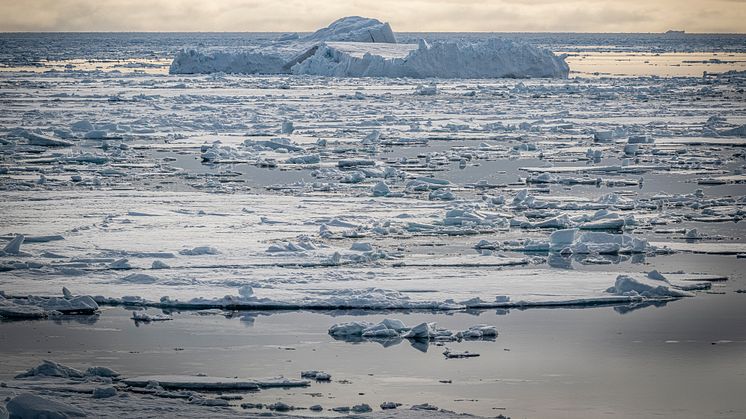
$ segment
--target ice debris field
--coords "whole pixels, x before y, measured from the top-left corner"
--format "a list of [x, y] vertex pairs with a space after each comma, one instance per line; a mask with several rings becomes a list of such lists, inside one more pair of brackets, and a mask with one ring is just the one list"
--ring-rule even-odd
[[[746, 252], [742, 219], [746, 213], [746, 74], [742, 71], [706, 72], [697, 76], [573, 76], [566, 56], [518, 39], [459, 37], [400, 41], [386, 22], [356, 17], [341, 19], [312, 34], [287, 34], [236, 46], [173, 48], [154, 61], [127, 47], [117, 51], [117, 65], [88, 68], [71, 44], [64, 69], [36, 60], [34, 50], [1, 57], [0, 98], [4, 111], [0, 120], [0, 319], [54, 319], [71, 315], [94, 315], [110, 307], [127, 307], [135, 323], [169, 322], [169, 310], [421, 310], [447, 312], [611, 305], [630, 311], [681, 300], [716, 294], [734, 280], [726, 272], [686, 264], [672, 270], [666, 259], [697, 254], [741, 265]], [[73, 391], [111, 400], [111, 412], [127, 409], [127, 399], [110, 398], [122, 391], [164, 399], [180, 414], [196, 416], [230, 414], [238, 404], [199, 392], [214, 389], [254, 390], [310, 384], [309, 379], [230, 379], [212, 377], [154, 376], [123, 378], [105, 367], [81, 371], [48, 361], [14, 380], [49, 389], [62, 379], [74, 382]], [[445, 359], [471, 358], [480, 355], [458, 349], [462, 340], [495, 339], [498, 329], [482, 324], [454, 332], [429, 323], [408, 326], [392, 317], [379, 323], [360, 321], [328, 325], [331, 338], [346, 340], [403, 340], [443, 346]], [[22, 393], [8, 402], [7, 410], [20, 417], [34, 410], [75, 418], [94, 406], [89, 400], [75, 406]], [[742, 51], [734, 44], [715, 39], [696, 51]], [[13, 52], [28, 41], [5, 34], [2, 41]], [[592, 52], [595, 47], [566, 43], [555, 50]], [[331, 413], [368, 412], [372, 407], [358, 405]], [[278, 404], [267, 409], [287, 412], [292, 406]], [[324, 382], [326, 372], [303, 375]], [[149, 71], [167, 64], [169, 74]], [[103, 49], [88, 54], [101, 58]]]

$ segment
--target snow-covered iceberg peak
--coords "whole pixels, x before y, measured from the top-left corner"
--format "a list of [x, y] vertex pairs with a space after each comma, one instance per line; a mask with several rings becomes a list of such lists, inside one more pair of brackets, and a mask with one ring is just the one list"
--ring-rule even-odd
[[380, 43], [396, 43], [397, 41], [389, 23], [385, 23], [373, 18], [368, 18], [357, 16], [351, 16], [338, 19], [325, 28], [320, 29], [303, 39], [320, 42], [329, 41], [361, 42]]

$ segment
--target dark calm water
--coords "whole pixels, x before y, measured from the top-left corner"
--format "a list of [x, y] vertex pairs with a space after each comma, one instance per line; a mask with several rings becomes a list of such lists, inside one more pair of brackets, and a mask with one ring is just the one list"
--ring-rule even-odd
[[[742, 325], [746, 314], [746, 295], [734, 291], [746, 287], [743, 259], [716, 256], [678, 255], [656, 261], [656, 268], [664, 270], [685, 267], [707, 271], [716, 266], [732, 280], [714, 286], [712, 293], [655, 307], [602, 307], [579, 309], [541, 309], [455, 313], [392, 312], [388, 313], [343, 312], [242, 312], [229, 319], [222, 316], [199, 316], [189, 312], [176, 313], [172, 322], [136, 326], [129, 316], [123, 309], [107, 309], [98, 317], [72, 317], [56, 321], [0, 322], [1, 381], [48, 358], [82, 368], [93, 364], [109, 366], [129, 376], [141, 374], [204, 374], [220, 376], [265, 377], [281, 375], [297, 378], [302, 370], [317, 369], [332, 373], [333, 382], [299, 390], [273, 390], [245, 396], [245, 401], [269, 403], [281, 401], [304, 408], [318, 403], [326, 408], [364, 403], [376, 406], [386, 400], [410, 405], [428, 402], [442, 408], [488, 416], [580, 418], [619, 417], [739, 418], [746, 412], [746, 330]], [[481, 322], [496, 325], [500, 333], [497, 340], [446, 345], [454, 349], [480, 353], [478, 358], [448, 361], [442, 354], [444, 347], [413, 345], [408, 341], [348, 342], [333, 339], [325, 331], [333, 323], [355, 320], [379, 321], [386, 317], [402, 319], [408, 325], [434, 320], [442, 327], [459, 330]]]

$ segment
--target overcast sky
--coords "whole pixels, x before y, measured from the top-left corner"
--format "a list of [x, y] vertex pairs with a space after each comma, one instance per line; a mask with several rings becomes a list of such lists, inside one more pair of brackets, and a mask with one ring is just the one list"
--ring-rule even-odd
[[564, 31], [587, 32], [660, 32], [670, 29], [683, 29], [689, 32], [746, 32], [746, 0], [0, 0], [0, 31], [312, 31], [342, 16], [359, 15], [389, 21], [395, 31]]

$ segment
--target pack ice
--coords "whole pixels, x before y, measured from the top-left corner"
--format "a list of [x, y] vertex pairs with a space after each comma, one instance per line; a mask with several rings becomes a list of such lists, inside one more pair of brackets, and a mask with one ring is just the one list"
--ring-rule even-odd
[[495, 38], [475, 41], [440, 41], [430, 44], [422, 40], [415, 44], [398, 44], [389, 24], [373, 19], [353, 16], [340, 19], [308, 36], [296, 39], [283, 38], [249, 49], [228, 51], [222, 50], [183, 50], [176, 55], [169, 70], [171, 74], [200, 74], [219, 73], [258, 74], [284, 74], [354, 77], [468, 78], [535, 77], [567, 78], [570, 70], [563, 56], [558, 56], [547, 50], [508, 40]]

